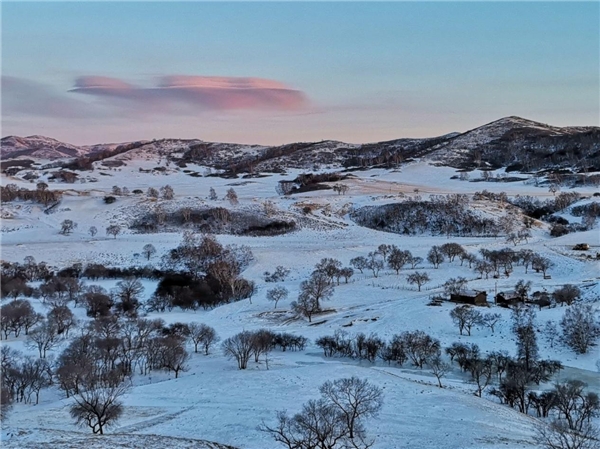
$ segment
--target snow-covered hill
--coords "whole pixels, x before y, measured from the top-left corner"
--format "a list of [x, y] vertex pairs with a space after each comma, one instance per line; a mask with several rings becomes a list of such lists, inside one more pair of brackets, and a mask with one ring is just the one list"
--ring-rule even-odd
[[364, 144], [354, 144], [335, 141], [301, 142], [275, 146], [266, 146], [208, 142], [200, 140], [165, 139], [114, 144], [102, 144], [80, 147], [59, 142], [50, 138], [35, 136], [24, 138], [12, 136], [2, 139], [1, 155], [3, 159], [27, 156], [32, 158], [57, 159], [89, 156], [96, 160], [115, 158], [122, 161], [157, 156], [164, 156], [179, 164], [194, 163], [235, 172], [276, 171], [292, 168], [397, 166], [404, 161], [416, 158], [425, 158], [446, 166], [471, 168], [495, 168], [513, 166], [518, 170], [525, 170], [556, 167], [590, 170], [600, 165], [600, 127], [555, 127], [517, 117], [507, 117], [463, 133], [453, 133], [438, 137], [415, 139], [406, 138], [389, 141]]

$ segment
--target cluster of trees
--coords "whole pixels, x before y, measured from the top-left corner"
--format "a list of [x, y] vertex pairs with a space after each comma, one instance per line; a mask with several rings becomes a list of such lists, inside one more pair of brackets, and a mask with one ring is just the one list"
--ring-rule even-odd
[[465, 330], [468, 336], [470, 336], [473, 327], [480, 326], [488, 327], [493, 333], [496, 325], [501, 319], [501, 315], [498, 313], [482, 313], [472, 306], [466, 305], [455, 307], [450, 313], [450, 317], [459, 330], [461, 336]]
[[[77, 228], [78, 224], [70, 219], [66, 219], [61, 222], [61, 228], [59, 233], [63, 235], [69, 235]], [[121, 234], [121, 227], [115, 224], [111, 224], [106, 229], [106, 236], [112, 236], [116, 239], [117, 235]], [[95, 226], [91, 226], [88, 230], [88, 232], [92, 238], [97, 234], [98, 230]], [[111, 198], [110, 196], [106, 198]]]
[[265, 282], [282, 282], [286, 279], [290, 272], [290, 270], [283, 266], [277, 266], [273, 273], [266, 271], [263, 274]]
[[[174, 190], [171, 186], [167, 184], [159, 189], [153, 187], [149, 187], [146, 194], [149, 198], [154, 198], [156, 199], [161, 198], [165, 200], [172, 200], [174, 197]], [[113, 194], [114, 192], [114, 186], [113, 188]]]
[[483, 248], [479, 250], [482, 257], [480, 260], [474, 255], [467, 257], [470, 266], [480, 275], [481, 279], [485, 274], [486, 280], [491, 273], [495, 278], [500, 277], [501, 273], [508, 277], [514, 270], [514, 265], [522, 265], [525, 269], [525, 274], [531, 268], [538, 273], [542, 273], [545, 277], [550, 268], [555, 265], [550, 259], [528, 249], [524, 249], [517, 251], [510, 248], [505, 248], [497, 250], [490, 250]]
[[412, 198], [399, 203], [390, 204], [379, 206], [367, 206], [354, 210], [351, 214], [351, 218], [359, 225], [371, 228], [395, 233], [411, 235], [429, 233], [434, 235], [475, 236], [496, 236], [503, 232], [495, 219], [483, 217], [469, 209], [469, 198], [465, 195], [455, 194], [446, 196], [432, 196], [429, 201], [424, 201], [419, 198]]
[[304, 405], [299, 413], [291, 416], [285, 411], [277, 412], [277, 423], [272, 427], [263, 422], [259, 429], [272, 435], [275, 440], [289, 449], [328, 449], [343, 448], [366, 449], [372, 446], [375, 441], [367, 438], [365, 419], [377, 416], [383, 405], [383, 392], [381, 388], [371, 384], [365, 379], [350, 377], [326, 382], [319, 389], [321, 396], [318, 400], [311, 400]]
[[523, 196], [517, 195], [511, 198], [505, 196], [506, 201], [522, 210], [525, 215], [537, 219], [547, 220], [550, 215], [563, 210], [581, 199], [581, 195], [577, 192], [562, 192], [551, 199], [541, 200], [541, 199], [527, 195]]
[[252, 252], [248, 246], [229, 245], [224, 246], [219, 243], [214, 236], [206, 234], [199, 236], [187, 230], [183, 236], [182, 243], [163, 257], [164, 265], [168, 271], [184, 273], [165, 276], [161, 281], [149, 305], [154, 310], [162, 311], [177, 306], [185, 308], [210, 307], [223, 303], [252, 297], [256, 290], [255, 283], [242, 278], [241, 274], [254, 259]]
[[322, 301], [330, 299], [333, 295], [336, 283], [339, 285], [341, 277], [345, 278], [346, 283], [353, 274], [353, 270], [349, 267], [344, 268], [339, 260], [330, 258], [323, 258], [316, 266], [309, 278], [300, 284], [300, 292], [297, 300], [291, 304], [293, 310], [299, 315], [306, 317], [311, 322], [313, 315], [322, 311]]
[[47, 206], [50, 204], [57, 203], [62, 197], [62, 192], [53, 190], [48, 190], [48, 185], [42, 181], [36, 184], [36, 190], [29, 190], [25, 188], [20, 188], [15, 184], [8, 184], [5, 186], [0, 186], [0, 201], [7, 202], [18, 200], [25, 201], [31, 201], [43, 204]]
[[278, 346], [283, 352], [288, 349], [295, 350], [303, 350], [308, 342], [306, 338], [302, 336], [297, 336], [287, 333], [276, 333], [266, 329], [260, 329], [255, 331], [243, 331], [227, 339], [222, 342], [222, 350], [225, 356], [235, 359], [240, 370], [246, 369], [249, 361], [252, 357], [257, 364], [260, 360], [260, 356], [264, 356], [265, 365], [268, 370], [269, 356], [272, 351]]
[[[263, 214], [241, 210], [232, 210], [222, 207], [206, 207], [194, 208], [186, 206], [173, 211], [168, 211], [158, 205], [144, 215], [138, 218], [131, 224], [131, 228], [143, 233], [152, 233], [169, 226], [176, 227], [193, 227], [204, 233], [225, 233], [247, 235], [276, 235], [292, 231], [295, 227], [295, 222], [270, 219], [268, 213]], [[230, 196], [230, 201], [236, 202], [238, 197]]]
[[70, 415], [79, 423], [90, 427], [94, 433], [102, 434], [105, 427], [115, 422], [123, 412], [119, 399], [127, 390], [132, 375], [137, 371], [142, 375], [154, 370], [164, 370], [174, 373], [175, 377], [186, 370], [190, 355], [186, 348], [186, 344], [193, 344], [195, 352], [208, 353], [220, 339], [212, 327], [199, 323], [174, 323], [167, 326], [162, 319], [151, 320], [134, 318], [120, 319], [118, 315], [98, 316], [83, 326], [77, 336], [71, 339], [65, 349], [52, 361], [46, 358], [46, 351], [54, 349], [77, 323], [68, 307], [54, 307], [38, 325], [29, 331], [26, 345], [39, 349], [39, 358], [29, 357], [4, 345], [1, 352], [3, 412], [14, 401], [31, 402], [33, 394], [37, 404], [41, 390], [55, 384], [73, 401], [70, 407]]
[[379, 358], [388, 363], [394, 362], [400, 366], [410, 360], [415, 367], [422, 368], [427, 364], [435, 364], [441, 355], [441, 345], [439, 341], [422, 331], [405, 332], [393, 336], [389, 342], [384, 341], [375, 334], [366, 335], [362, 333], [351, 336], [345, 331], [338, 330], [331, 336], [323, 336], [316, 340], [315, 344], [323, 349], [325, 357], [348, 357], [373, 362]]

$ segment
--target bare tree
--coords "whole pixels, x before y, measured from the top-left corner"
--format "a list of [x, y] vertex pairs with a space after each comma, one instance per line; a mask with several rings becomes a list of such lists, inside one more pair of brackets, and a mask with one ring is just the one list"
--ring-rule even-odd
[[95, 372], [90, 372], [85, 375], [81, 382], [81, 386], [73, 396], [75, 403], [70, 406], [70, 416], [75, 419], [77, 424], [90, 427], [93, 433], [103, 435], [105, 427], [116, 423], [123, 413], [123, 408], [120, 398], [128, 391], [129, 383], [113, 375], [101, 375]]
[[269, 290], [268, 290], [266, 295], [267, 299], [274, 302], [274, 308], [276, 308], [279, 300], [286, 299], [288, 295], [289, 292], [287, 288], [282, 286], [278, 286], [274, 288]]
[[431, 372], [436, 378], [438, 382], [438, 387], [443, 388], [441, 380], [451, 369], [451, 365], [443, 361], [438, 354], [430, 359], [427, 363], [430, 368]]
[[147, 191], [147, 196], [151, 198], [158, 198], [159, 196], [159, 192], [156, 188], [152, 187], [149, 187]]
[[228, 189], [226, 194], [225, 197], [230, 203], [232, 205], [237, 205], [239, 201], [238, 202], [238, 198], [237, 194], [233, 188], [229, 188], [231, 189]]
[[368, 262], [366, 258], [362, 256], [358, 256], [358, 257], [353, 258], [350, 260], [350, 264], [353, 268], [358, 269], [361, 274], [366, 267], [367, 269], [367, 266]]
[[294, 312], [299, 315], [305, 316], [309, 320], [309, 324], [312, 320], [312, 316], [321, 310], [319, 305], [317, 301], [314, 297], [304, 294], [300, 294], [297, 301], [291, 302], [291, 307]]
[[570, 306], [575, 301], [579, 299], [581, 295], [581, 290], [576, 286], [571, 284], [567, 284], [562, 287], [556, 290], [552, 293], [552, 297], [556, 303], [561, 305], [566, 304]]
[[264, 423], [260, 426], [260, 430], [270, 433], [277, 442], [281, 443], [289, 449], [333, 449], [337, 447], [342, 448], [367, 449], [373, 445], [374, 441], [367, 439], [364, 421], [365, 417], [376, 417], [382, 405], [383, 397], [381, 389], [357, 378], [340, 379], [332, 383], [328, 382], [321, 387], [322, 398], [318, 400], [311, 400], [304, 405], [301, 412], [291, 417], [285, 412], [278, 412], [277, 417], [278, 421], [276, 427], [270, 427]]
[[175, 374], [175, 378], [178, 378], [179, 373], [187, 370], [187, 363], [189, 359], [189, 355], [184, 346], [184, 340], [176, 336], [167, 336], [167, 337], [160, 339], [160, 351], [159, 349], [160, 366], [167, 371], [173, 371]]
[[411, 256], [410, 252], [401, 250], [395, 247], [392, 247], [387, 258], [388, 267], [395, 270], [398, 275], [399, 271], [408, 263]]
[[172, 200], [174, 197], [174, 192], [173, 188], [169, 185], [164, 185], [166, 186], [161, 187], [160, 191], [162, 195], [162, 198], [166, 200]]
[[472, 327], [476, 325], [483, 324], [483, 318], [482, 314], [471, 306], [467, 305], [461, 305], [463, 306], [458, 306], [451, 311], [450, 314], [452, 320], [457, 326], [459, 330], [460, 335], [463, 335], [463, 330], [467, 329], [467, 335], [470, 336]]
[[142, 252], [147, 258], [148, 261], [156, 252], [156, 248], [151, 244], [147, 244], [143, 246]]
[[343, 415], [348, 432], [348, 438], [353, 441], [356, 436], [362, 439], [364, 431], [364, 427], [361, 421], [362, 419], [376, 416], [379, 412], [383, 404], [383, 391], [378, 387], [369, 383], [366, 379], [360, 379], [357, 377], [351, 377], [326, 382], [320, 387], [319, 391], [324, 398], [334, 404]]
[[119, 225], [111, 225], [106, 228], [106, 234], [108, 235], [112, 235], [116, 240], [116, 236], [121, 232], [121, 229]]
[[309, 279], [304, 281], [300, 285], [300, 297], [306, 296], [315, 302], [317, 310], [320, 310], [321, 306], [321, 301], [330, 299], [334, 292], [334, 287], [329, 281], [329, 277], [321, 272], [317, 271], [312, 273]]
[[40, 358], [45, 358], [47, 351], [52, 349], [59, 345], [63, 338], [57, 333], [57, 328], [46, 322], [30, 331], [26, 343], [27, 347], [38, 349]]
[[90, 235], [92, 238], [96, 235], [98, 231], [96, 227], [95, 226], [91, 226], [88, 231]]
[[77, 227], [77, 223], [76, 223], [69, 219], [65, 219], [61, 224], [61, 227], [60, 234], [67, 235], [71, 233]]
[[560, 323], [562, 330], [563, 338], [566, 344], [579, 354], [583, 354], [587, 353], [590, 347], [596, 344], [596, 341], [600, 335], [600, 326], [593, 308], [591, 304], [582, 304], [578, 303], [568, 307]]
[[68, 306], [64, 305], [54, 306], [48, 313], [47, 316], [47, 321], [50, 326], [56, 329], [57, 334], [60, 335], [64, 334], [65, 337], [68, 337], [69, 330], [77, 325], [77, 320], [72, 312]]
[[549, 424], [540, 422], [536, 429], [537, 439], [545, 449], [598, 449], [600, 445], [598, 442], [600, 435], [597, 428], [590, 424], [586, 425], [581, 431], [570, 429], [568, 425], [562, 420], [554, 420]]
[[189, 337], [194, 344], [194, 349], [197, 354], [199, 345], [204, 349], [204, 354], [208, 355], [211, 347], [218, 342], [219, 338], [216, 333], [215, 329], [205, 324], [193, 323], [188, 323], [189, 333]]
[[600, 400], [597, 394], [593, 392], [585, 392], [586, 384], [582, 381], [570, 379], [562, 383], [557, 383], [554, 388], [554, 392], [556, 397], [556, 407], [559, 413], [560, 417], [564, 419], [569, 429], [576, 431], [582, 431], [586, 425], [590, 424], [592, 419], [599, 416], [600, 408]]
[[414, 272], [407, 276], [407, 282], [412, 285], [412, 284], [416, 284], [418, 287], [418, 291], [421, 291], [421, 287], [430, 281], [430, 279], [427, 273], [423, 272]]
[[429, 252], [427, 256], [427, 259], [436, 269], [439, 268], [440, 264], [444, 262], [445, 258], [443, 253], [440, 247], [434, 245]]
[[248, 331], [243, 331], [223, 341], [222, 348], [225, 356], [233, 358], [237, 361], [239, 370], [246, 369], [249, 360], [253, 352], [253, 334]]
[[214, 201], [216, 201], [218, 198], [217, 194], [214, 188], [212, 186], [209, 191], [209, 200]]
[[378, 252], [369, 252], [367, 258], [367, 262], [366, 267], [372, 271], [374, 277], [378, 277], [379, 271], [384, 268], [384, 261], [382, 255]]
[[482, 324], [486, 326], [491, 330], [492, 334], [494, 333], [496, 324], [502, 319], [502, 318], [501, 314], [497, 313], [487, 313], [482, 316]]

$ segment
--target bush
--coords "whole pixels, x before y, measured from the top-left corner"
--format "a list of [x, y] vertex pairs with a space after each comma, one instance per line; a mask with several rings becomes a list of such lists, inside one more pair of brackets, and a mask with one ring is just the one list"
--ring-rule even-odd
[[111, 204], [115, 202], [116, 200], [117, 199], [113, 196], [107, 196], [103, 198], [105, 204]]

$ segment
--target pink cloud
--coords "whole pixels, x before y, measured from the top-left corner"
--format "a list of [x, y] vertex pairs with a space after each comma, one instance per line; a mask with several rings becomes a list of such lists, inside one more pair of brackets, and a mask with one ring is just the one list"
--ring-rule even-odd
[[171, 112], [182, 108], [196, 110], [240, 110], [257, 109], [298, 110], [309, 104], [305, 94], [278, 81], [256, 78], [189, 76], [174, 76], [163, 76], [155, 87], [139, 87], [114, 78], [95, 76], [82, 77], [76, 80], [75, 86], [70, 92], [82, 93], [108, 99], [125, 100], [144, 109], [150, 108], [156, 111]]

